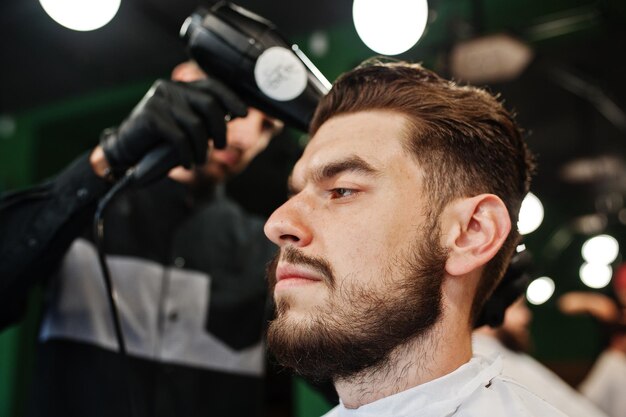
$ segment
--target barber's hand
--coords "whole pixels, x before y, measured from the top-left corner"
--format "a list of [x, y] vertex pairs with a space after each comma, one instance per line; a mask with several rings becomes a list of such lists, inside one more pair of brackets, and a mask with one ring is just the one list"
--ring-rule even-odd
[[155, 83], [129, 116], [117, 129], [108, 129], [103, 132], [100, 144], [112, 173], [116, 176], [123, 174], [128, 168], [134, 166], [152, 149], [164, 143], [169, 143], [178, 153], [181, 165], [188, 168], [196, 164], [202, 164], [207, 160], [208, 140], [212, 138], [215, 148], [222, 148], [226, 146], [226, 117], [244, 117], [247, 113], [247, 106], [230, 90], [217, 80], [209, 78], [189, 83], [159, 80]]

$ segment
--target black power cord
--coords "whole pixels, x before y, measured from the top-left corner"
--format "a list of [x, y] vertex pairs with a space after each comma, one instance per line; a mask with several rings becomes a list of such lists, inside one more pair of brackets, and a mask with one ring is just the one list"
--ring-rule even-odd
[[129, 170], [125, 176], [113, 186], [105, 196], [100, 200], [94, 217], [93, 230], [94, 238], [97, 250], [99, 262], [106, 289], [106, 293], [109, 305], [116, 338], [119, 350], [120, 363], [126, 387], [128, 405], [131, 417], [136, 417], [137, 413], [131, 388], [130, 373], [130, 367], [127, 350], [118, 312], [116, 301], [117, 296], [111, 279], [110, 272], [105, 260], [104, 241], [104, 211], [112, 199], [121, 191], [131, 184], [133, 179], [133, 171]]

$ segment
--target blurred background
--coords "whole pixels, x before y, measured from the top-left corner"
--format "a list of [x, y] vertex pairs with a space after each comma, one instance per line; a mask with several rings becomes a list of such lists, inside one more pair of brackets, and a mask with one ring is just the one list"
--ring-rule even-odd
[[[523, 0], [429, 0], [423, 33], [415, 33], [415, 20], [408, 23], [411, 30], [403, 29], [403, 18], [414, 14], [402, 12], [389, 30], [381, 26], [387, 12], [376, 11], [372, 36], [369, 16], [349, 0], [290, 1], [286, 0], [241, 0], [237, 3], [273, 21], [288, 39], [298, 44], [330, 81], [368, 57], [382, 54], [419, 62], [445, 76], [483, 86], [501, 95], [526, 130], [529, 146], [537, 154], [538, 168], [531, 191], [537, 198], [530, 222], [543, 212], [542, 220], [529, 225], [523, 242], [535, 259], [528, 297], [533, 313], [534, 355], [574, 386], [581, 381], [606, 342], [596, 322], [586, 316], [565, 316], [555, 307], [558, 296], [571, 290], [589, 290], [609, 294], [612, 272], [622, 263], [626, 236], [626, 82], [626, 1]], [[0, 8], [0, 192], [33, 184], [56, 173], [80, 152], [92, 148], [104, 127], [115, 125], [124, 118], [156, 78], [169, 78], [172, 68], [187, 57], [179, 34], [181, 23], [200, 3], [195, 0], [122, 0], [109, 23], [98, 29], [85, 31], [70, 30], [51, 19], [38, 0], [2, 0]], [[229, 191], [251, 210], [267, 215], [279, 201], [283, 192], [282, 177], [272, 170], [279, 161], [293, 161], [308, 137], [303, 133], [288, 129], [283, 140], [274, 142], [247, 175], [234, 181]], [[0, 416], [21, 416], [24, 387], [28, 384], [38, 311], [34, 302], [29, 320], [0, 334]], [[296, 416], [316, 415], [325, 404], [300, 381], [293, 381], [279, 371], [271, 401], [288, 401], [288, 414]], [[391, 39], [391, 49], [376, 36], [392, 36], [394, 31], [411, 39]], [[396, 1], [380, 2], [392, 16]], [[590, 238], [602, 236], [588, 244], [583, 258], [582, 247]], [[280, 184], [266, 180], [280, 177]], [[524, 206], [531, 211], [532, 201]]]

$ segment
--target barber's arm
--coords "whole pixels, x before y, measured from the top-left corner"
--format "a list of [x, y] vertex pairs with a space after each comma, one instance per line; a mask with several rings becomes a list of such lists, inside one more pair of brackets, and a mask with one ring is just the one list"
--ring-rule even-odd
[[151, 150], [165, 143], [175, 149], [181, 165], [188, 167], [206, 161], [209, 138], [213, 138], [216, 147], [223, 147], [226, 142], [225, 116], [238, 117], [246, 114], [246, 105], [218, 81], [208, 79], [190, 83], [183, 83], [159, 80], [117, 129], [108, 129], [103, 133], [100, 144], [92, 151], [79, 157], [53, 180], [23, 191], [8, 193], [0, 196], [0, 329], [20, 319], [22, 315], [29, 290], [35, 283], [51, 275], [74, 239], [90, 225], [99, 199], [109, 190], [114, 180], [140, 161]]
[[557, 303], [560, 310], [564, 313], [569, 315], [584, 314], [589, 314], [602, 321], [611, 323], [619, 320], [621, 314], [617, 305], [611, 298], [603, 294], [595, 292], [586, 292], [574, 291], [564, 294], [559, 298]]
[[5, 194], [0, 199], [0, 329], [19, 320], [22, 316], [28, 291], [35, 282], [50, 275], [73, 240], [89, 222], [98, 200], [110, 187], [110, 183], [94, 174], [86, 154], [78, 158], [53, 180], [26, 190]]

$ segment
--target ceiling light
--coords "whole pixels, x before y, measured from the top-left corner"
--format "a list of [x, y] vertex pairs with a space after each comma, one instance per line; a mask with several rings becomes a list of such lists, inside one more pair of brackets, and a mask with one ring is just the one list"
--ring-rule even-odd
[[477, 84], [508, 81], [517, 78], [526, 68], [533, 58], [534, 54], [530, 47], [524, 43], [506, 34], [494, 34], [461, 42], [455, 45], [451, 52], [450, 59], [451, 69], [455, 78]]
[[107, 24], [116, 14], [120, 6], [120, 0], [39, 0], [43, 8], [51, 18], [61, 25], [67, 28], [78, 31], [89, 31], [97, 29]]
[[328, 53], [329, 47], [329, 41], [327, 33], [323, 31], [316, 31], [311, 34], [308, 41], [308, 47], [312, 55], [319, 57], [324, 57]]
[[386, 55], [396, 55], [406, 51], [416, 44], [423, 34], [428, 18], [428, 5], [426, 0], [354, 0], [353, 7], [353, 19], [356, 30], [360, 38], [369, 48], [378, 53]]
[[517, 224], [519, 233], [525, 235], [535, 231], [542, 223], [544, 216], [544, 211], [542, 203], [535, 195], [529, 192], [522, 202], [520, 210], [518, 222]]
[[617, 258], [619, 251], [619, 245], [616, 239], [609, 235], [603, 234], [605, 235], [599, 235], [589, 239], [583, 244], [581, 251], [582, 257], [587, 263], [594, 264], [602, 264], [607, 265], [612, 263]]
[[608, 223], [608, 219], [604, 214], [592, 214], [581, 216], [573, 220], [572, 226], [575, 231], [582, 234], [587, 235], [591, 235], [599, 233], [605, 229]]
[[577, 159], [565, 165], [561, 170], [560, 174], [563, 179], [569, 182], [576, 183], [583, 183], [617, 179], [621, 178], [626, 172], [626, 166], [622, 160], [615, 156], [606, 155], [590, 158], [585, 158]]
[[612, 275], [612, 269], [609, 265], [590, 263], [583, 263], [579, 271], [579, 275], [582, 282], [587, 286], [591, 288], [598, 289], [606, 287], [610, 282]]
[[555, 288], [554, 281], [550, 278], [545, 276], [536, 279], [530, 283], [527, 289], [526, 294], [528, 301], [532, 304], [536, 305], [540, 305], [544, 303], [551, 298], [554, 292]]

